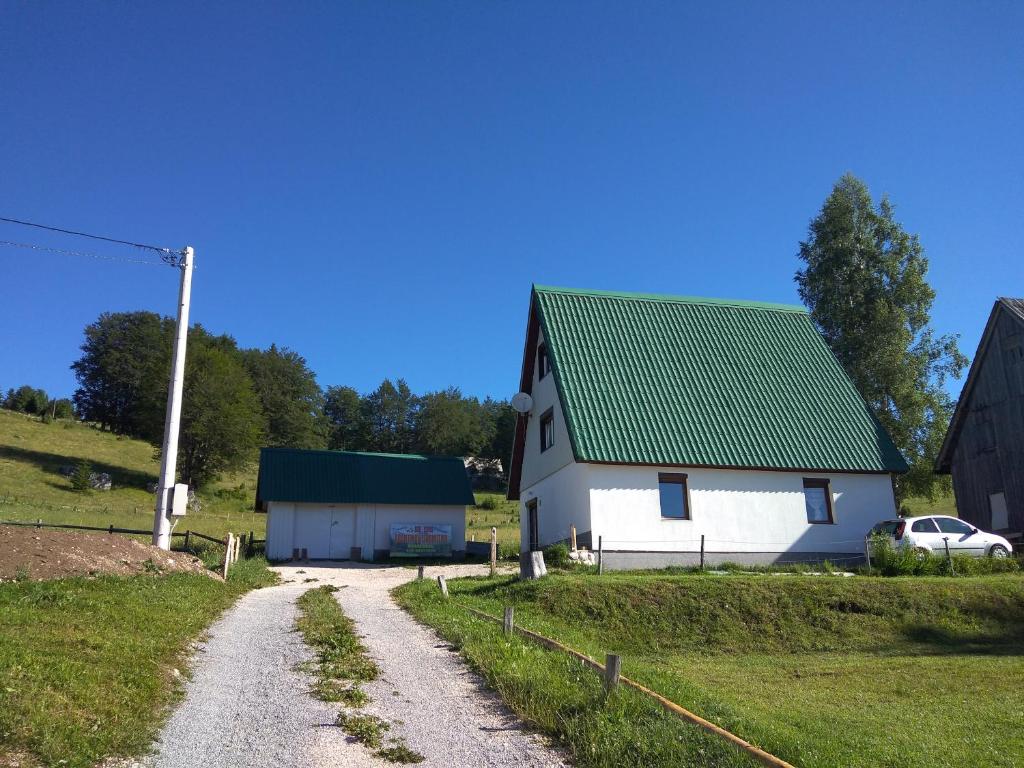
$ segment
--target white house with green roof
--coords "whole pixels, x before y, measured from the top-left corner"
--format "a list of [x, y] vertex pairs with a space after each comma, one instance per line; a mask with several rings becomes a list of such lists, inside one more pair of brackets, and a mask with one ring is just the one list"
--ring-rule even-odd
[[466, 506], [475, 503], [462, 458], [414, 455], [276, 448], [261, 449], [255, 508], [268, 514], [266, 552], [270, 560], [313, 559], [336, 560], [374, 560], [389, 556], [460, 558], [465, 554], [465, 528]]
[[566, 540], [573, 525], [580, 543], [597, 549], [600, 536], [608, 567], [638, 567], [696, 563], [703, 540], [707, 561], [778, 562], [829, 559], [849, 563], [863, 555], [865, 536], [873, 524], [896, 514], [892, 478], [908, 466], [801, 307], [752, 302], [567, 289], [535, 286], [531, 295], [520, 388], [532, 396], [532, 409], [518, 419], [510, 474], [509, 499], [520, 500], [523, 552]]

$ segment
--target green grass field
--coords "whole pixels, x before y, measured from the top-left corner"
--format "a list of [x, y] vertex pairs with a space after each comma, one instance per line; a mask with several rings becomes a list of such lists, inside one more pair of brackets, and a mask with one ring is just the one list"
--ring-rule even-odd
[[149, 748], [166, 713], [180, 693], [181, 681], [175, 671], [186, 673], [190, 642], [243, 592], [274, 580], [261, 557], [237, 563], [227, 582], [201, 575], [180, 573], [163, 576], [77, 578], [42, 582], [23, 581], [0, 584], [0, 737], [0, 766], [58, 765], [87, 768], [105, 758], [140, 755]]
[[[1024, 607], [1024, 577], [1017, 575], [958, 578], [901, 578], [777, 576], [669, 576], [650, 574], [556, 574], [539, 582], [518, 582], [509, 578], [449, 580], [452, 600], [442, 601], [434, 584], [413, 582], [397, 591], [400, 602], [455, 644], [520, 715], [563, 738], [581, 766], [741, 765], [734, 749], [711, 751], [703, 735], [684, 723], [667, 723], [655, 711], [623, 726], [621, 708], [642, 707], [629, 696], [607, 709], [595, 692], [596, 674], [522, 641], [504, 639], [499, 628], [469, 617], [466, 604], [499, 616], [506, 605], [514, 605], [518, 622], [602, 660], [606, 651], [623, 655], [623, 673], [802, 768], [845, 766], [1012, 766], [1024, 764]], [[595, 739], [603, 744], [602, 751], [589, 750]], [[689, 745], [680, 755], [675, 745]]]
[[[159, 470], [153, 447], [148, 443], [103, 432], [89, 425], [67, 421], [46, 424], [34, 417], [0, 409], [0, 520], [10, 520], [147, 529], [152, 529], [154, 496], [145, 489], [148, 483], [156, 481]], [[192, 529], [211, 536], [222, 537], [227, 531], [240, 532], [256, 531], [258, 539], [264, 537], [265, 515], [253, 511], [255, 492], [255, 471], [242, 476], [228, 478], [199, 494], [203, 507], [201, 512], [188, 515], [178, 524], [176, 530]], [[113, 490], [82, 493], [73, 490], [70, 481], [57, 472], [62, 465], [73, 465], [81, 459], [89, 460], [94, 471], [110, 473], [113, 484]]]
[[507, 501], [503, 493], [481, 492], [475, 492], [477, 505], [467, 508], [466, 535], [467, 540], [490, 542], [490, 531], [492, 526], [497, 529], [497, 538], [499, 546], [503, 552], [518, 552], [520, 543], [520, 523], [519, 502]]

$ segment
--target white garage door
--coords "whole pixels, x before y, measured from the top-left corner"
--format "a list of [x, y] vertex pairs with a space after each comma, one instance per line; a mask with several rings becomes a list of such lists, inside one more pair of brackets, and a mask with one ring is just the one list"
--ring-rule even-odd
[[294, 548], [306, 548], [309, 559], [350, 559], [354, 538], [355, 508], [323, 508], [319, 509], [297, 509], [294, 518]]

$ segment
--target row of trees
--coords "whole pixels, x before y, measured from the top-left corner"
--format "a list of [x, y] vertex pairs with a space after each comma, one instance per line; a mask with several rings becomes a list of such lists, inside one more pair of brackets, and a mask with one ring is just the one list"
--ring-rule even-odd
[[33, 387], [29, 385], [23, 385], [17, 388], [8, 389], [5, 396], [0, 399], [0, 407], [10, 410], [27, 414], [38, 415], [45, 418], [69, 419], [74, 416], [72, 401], [66, 398], [51, 399], [44, 389]]
[[[363, 395], [351, 387], [334, 386], [322, 391], [304, 358], [294, 351], [272, 345], [267, 349], [241, 349], [229, 335], [213, 335], [198, 325], [190, 328], [179, 446], [179, 474], [191, 485], [201, 485], [223, 473], [243, 468], [261, 445], [485, 456], [507, 460], [511, 453], [514, 413], [507, 403], [464, 396], [456, 387], [416, 396], [404, 380], [386, 380], [374, 391]], [[101, 428], [160, 444], [163, 432], [174, 328], [173, 319], [148, 312], [105, 313], [86, 328], [81, 357], [72, 366], [79, 383], [73, 403], [80, 418], [100, 424]]]

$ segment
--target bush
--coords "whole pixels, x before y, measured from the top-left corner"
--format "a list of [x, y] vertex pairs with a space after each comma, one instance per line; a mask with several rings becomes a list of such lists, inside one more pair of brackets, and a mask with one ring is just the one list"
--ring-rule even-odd
[[498, 509], [498, 502], [494, 495], [486, 495], [476, 501], [476, 507], [486, 510], [494, 510]]
[[1016, 572], [1020, 570], [1020, 562], [1014, 558], [971, 557], [964, 555], [953, 555], [951, 561], [943, 555], [929, 554], [922, 553], [908, 547], [894, 547], [890, 539], [883, 537], [872, 537], [870, 544], [872, 567], [885, 576], [979, 575]]
[[91, 488], [91, 476], [92, 474], [91, 465], [88, 461], [84, 459], [78, 462], [73, 473], [70, 478], [73, 489], [79, 492], [88, 492]]
[[569, 549], [567, 545], [563, 543], [558, 543], [548, 546], [543, 552], [546, 566], [553, 568], [568, 568], [572, 566], [573, 562], [569, 557]]

